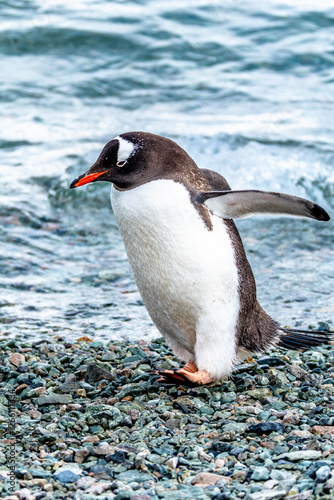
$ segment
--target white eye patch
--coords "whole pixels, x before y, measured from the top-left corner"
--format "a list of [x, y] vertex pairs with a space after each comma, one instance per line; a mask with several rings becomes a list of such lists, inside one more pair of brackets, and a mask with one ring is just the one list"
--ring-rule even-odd
[[[134, 152], [136, 148], [136, 145], [129, 141], [119, 136], [118, 136], [114, 139], [118, 140], [119, 146], [117, 156], [117, 164], [119, 163], [126, 162], [128, 159]], [[118, 165], [121, 166], [123, 165]]]

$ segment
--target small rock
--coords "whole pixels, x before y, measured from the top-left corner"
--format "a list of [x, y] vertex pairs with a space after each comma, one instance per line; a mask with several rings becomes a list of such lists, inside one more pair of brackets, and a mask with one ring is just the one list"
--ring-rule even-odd
[[[231, 422], [229, 423], [224, 425], [223, 428], [224, 434], [227, 432], [231, 432], [240, 433], [240, 434], [244, 432], [247, 428], [247, 424], [240, 422]], [[233, 438], [231, 439], [234, 439], [234, 435]]]
[[80, 385], [76, 382], [65, 382], [65, 383], [60, 385], [59, 387], [55, 388], [55, 392], [62, 394], [73, 393], [74, 393], [80, 389]]
[[62, 483], [63, 484], [69, 483], [73, 483], [77, 481], [77, 480], [81, 477], [70, 470], [63, 470], [59, 472], [58, 472], [54, 475], [54, 479]]
[[296, 364], [293, 364], [289, 366], [289, 369], [290, 373], [298, 379], [302, 379], [306, 377], [308, 374], [308, 372]]
[[270, 390], [268, 388], [264, 387], [262, 388], [261, 388], [250, 390], [247, 391], [247, 395], [254, 399], [259, 400], [260, 400], [265, 397], [271, 396], [272, 394]]
[[287, 412], [285, 416], [283, 418], [283, 423], [285, 424], [296, 425], [300, 422], [300, 418], [297, 412]]
[[130, 416], [128, 415], [122, 420], [121, 424], [124, 428], [124, 426], [128, 427], [132, 427], [133, 426], [133, 422]]
[[180, 427], [180, 420], [178, 419], [170, 419], [166, 421], [166, 427], [170, 429], [176, 429]]
[[83, 388], [81, 388], [77, 390], [76, 393], [79, 397], [83, 397], [86, 398], [87, 396], [86, 390]]
[[295, 436], [299, 437], [306, 438], [312, 437], [312, 433], [307, 430], [300, 430], [296, 429], [292, 431], [287, 435], [290, 436]]
[[205, 487], [207, 486], [216, 484], [217, 482], [222, 480], [227, 482], [228, 483], [232, 481], [232, 478], [228, 476], [224, 476], [208, 472], [200, 472], [195, 476], [191, 482], [191, 484], [200, 486]]
[[284, 498], [287, 492], [284, 490], [275, 490], [269, 489], [271, 490], [263, 490], [252, 493], [248, 495], [247, 494], [246, 500], [266, 500], [279, 499]]
[[44, 397], [38, 397], [37, 402], [38, 406], [46, 405], [48, 404], [52, 405], [57, 404], [65, 404], [65, 405], [71, 402], [72, 402], [72, 397], [73, 396], [64, 394], [64, 395], [53, 393], [50, 394]]
[[86, 489], [96, 482], [96, 479], [90, 476], [83, 476], [85, 477], [81, 477], [77, 482], [76, 486], [80, 489]]
[[260, 466], [256, 466], [250, 478], [256, 481], [260, 481], [267, 480], [269, 477], [270, 472], [269, 471], [267, 468], [268, 467]]
[[284, 432], [284, 427], [281, 423], [277, 422], [262, 422], [258, 424], [254, 424], [248, 427], [248, 432], [253, 432], [259, 435], [266, 433], [275, 432], [277, 432], [283, 434]]
[[130, 409], [127, 413], [129, 417], [130, 417], [133, 422], [135, 422], [139, 419], [140, 415], [140, 412], [138, 410], [134, 409]]
[[25, 358], [22, 354], [16, 352], [10, 354], [9, 359], [10, 363], [17, 367], [21, 366], [19, 365], [25, 362]]
[[21, 384], [15, 389], [15, 393], [17, 394], [21, 394], [22, 391], [28, 387], [28, 385], [24, 383], [25, 384]]
[[334, 426], [321, 426], [317, 425], [315, 426], [314, 426], [310, 429], [312, 433], [317, 434], [323, 435], [327, 435], [331, 436], [334, 435]]
[[112, 483], [110, 482], [97, 482], [88, 487], [85, 492], [87, 494], [99, 495], [101, 494], [108, 489], [109, 489]]
[[211, 445], [211, 450], [221, 453], [224, 452], [228, 452], [231, 448], [231, 444], [228, 442], [217, 441], [213, 441]]
[[165, 464], [166, 466], [172, 468], [172, 469], [176, 469], [178, 464], [178, 457], [173, 457], [169, 459], [165, 462]]
[[324, 465], [317, 470], [315, 474], [316, 474], [316, 481], [322, 483], [327, 481], [331, 476], [331, 470], [329, 466], [325, 465]]
[[24, 488], [15, 492], [15, 496], [16, 494], [20, 500], [32, 500], [35, 498], [31, 493], [28, 488]]
[[89, 442], [96, 443], [100, 441], [101, 440], [97, 437], [99, 436], [88, 436], [82, 439], [82, 443]]
[[263, 489], [272, 489], [279, 484], [279, 481], [275, 479], [269, 479], [262, 485], [263, 487]]
[[93, 384], [98, 381], [103, 380], [110, 380], [110, 381], [114, 380], [114, 376], [111, 373], [94, 363], [90, 363], [87, 367], [86, 373], [85, 380], [86, 383]]
[[130, 500], [152, 500], [152, 496], [144, 494], [140, 494], [138, 495], [132, 495], [130, 498]]
[[94, 453], [99, 456], [103, 456], [108, 455], [114, 453], [115, 449], [107, 443], [106, 442], [102, 442], [99, 446], [93, 448]]
[[292, 461], [307, 460], [314, 460], [318, 459], [321, 455], [321, 451], [313, 450], [300, 450], [298, 451], [294, 451], [281, 454], [275, 457], [273, 457], [273, 460], [279, 460], [283, 459]]
[[83, 463], [88, 456], [89, 456], [90, 452], [88, 448], [81, 448], [75, 453], [75, 457], [74, 459], [75, 463], [79, 463], [79, 464]]

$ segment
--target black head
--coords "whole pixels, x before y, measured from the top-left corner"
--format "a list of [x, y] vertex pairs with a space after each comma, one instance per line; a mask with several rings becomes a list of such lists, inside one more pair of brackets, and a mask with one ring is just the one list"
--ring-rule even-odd
[[118, 189], [131, 189], [150, 181], [160, 178], [174, 178], [180, 176], [191, 178], [200, 171], [196, 165], [186, 152], [173, 141], [157, 135], [141, 132], [129, 132], [120, 135], [106, 144], [94, 165], [86, 172], [71, 183], [71, 189], [95, 181], [107, 181], [113, 183]]

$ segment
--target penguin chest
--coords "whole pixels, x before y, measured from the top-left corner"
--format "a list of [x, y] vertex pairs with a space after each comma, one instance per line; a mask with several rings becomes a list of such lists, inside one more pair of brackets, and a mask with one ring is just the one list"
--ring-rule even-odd
[[[183, 185], [172, 180], [155, 180], [128, 191], [119, 191], [112, 187], [111, 194], [112, 207], [123, 238], [130, 264], [139, 290], [150, 315], [161, 333], [167, 337], [182, 338], [185, 349], [192, 350], [196, 340], [197, 326], [206, 314], [212, 315], [212, 311], [217, 311], [220, 305], [225, 312], [226, 319], [234, 329], [239, 308], [238, 285], [238, 276], [232, 244], [225, 225], [221, 219], [212, 216], [213, 229], [209, 230], [191, 201], [189, 192]], [[217, 314], [217, 323], [222, 320]]]

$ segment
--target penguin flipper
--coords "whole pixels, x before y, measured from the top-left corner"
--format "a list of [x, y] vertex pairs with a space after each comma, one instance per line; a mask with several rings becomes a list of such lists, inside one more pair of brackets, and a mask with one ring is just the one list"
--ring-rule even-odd
[[280, 193], [255, 190], [241, 190], [239, 191], [228, 190], [224, 191], [212, 191], [200, 192], [198, 198], [200, 203], [204, 203], [211, 213], [225, 219], [245, 218], [257, 214], [278, 214], [312, 218], [321, 221], [328, 221], [330, 218], [327, 212], [321, 207], [315, 203], [306, 199], [299, 197]]

